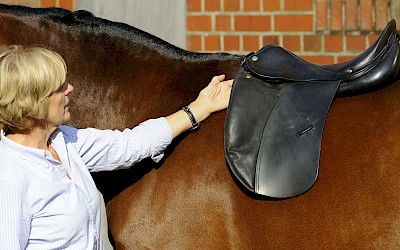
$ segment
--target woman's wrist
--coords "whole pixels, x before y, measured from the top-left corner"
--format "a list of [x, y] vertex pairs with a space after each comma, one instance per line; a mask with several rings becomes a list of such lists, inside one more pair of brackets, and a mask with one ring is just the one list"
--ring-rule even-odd
[[197, 122], [199, 123], [203, 121], [208, 118], [211, 114], [212, 113], [208, 112], [206, 108], [198, 102], [195, 101], [191, 103], [188, 106]]
[[231, 87], [232, 89], [233, 80], [223, 82], [225, 75], [221, 75], [213, 78], [209, 85], [200, 92], [197, 99], [184, 108], [178, 111], [173, 114], [166, 117], [166, 118], [170, 125], [172, 133], [173, 138], [174, 138], [185, 131], [197, 126], [197, 124], [202, 122], [209, 117], [212, 113], [226, 108], [228, 104], [230, 95]]
[[191, 126], [190, 130], [194, 130], [200, 127], [200, 122], [197, 121], [191, 110], [188, 106], [184, 106], [182, 109], [187, 115], [191, 122]]

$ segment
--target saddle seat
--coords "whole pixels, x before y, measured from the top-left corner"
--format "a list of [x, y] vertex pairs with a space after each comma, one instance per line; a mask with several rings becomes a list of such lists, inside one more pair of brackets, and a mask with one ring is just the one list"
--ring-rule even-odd
[[[374, 43], [366, 50], [358, 56], [346, 62], [332, 65], [318, 65], [305, 60], [285, 49], [275, 45], [268, 45], [261, 49], [255, 53], [251, 53], [243, 60], [242, 65], [246, 71], [259, 78], [271, 83], [306, 82], [339, 81], [339, 88], [337, 92], [337, 96], [348, 96], [360, 94], [376, 90], [383, 87], [387, 86], [389, 79], [393, 78], [397, 71], [399, 60], [397, 60], [398, 52], [399, 35], [396, 29], [396, 22], [392, 19], [386, 26]], [[388, 63], [378, 65], [383, 61]], [[386, 75], [382, 76], [383, 71]]]
[[396, 29], [396, 23], [392, 19], [374, 43], [365, 51], [353, 59], [343, 63], [330, 65], [319, 65], [308, 62], [281, 47], [273, 45], [268, 45], [256, 52], [248, 55], [243, 60], [235, 78], [225, 123], [224, 134], [225, 154], [228, 165], [234, 177], [249, 191], [258, 195], [276, 198], [290, 198], [304, 193], [314, 185], [318, 175], [321, 141], [324, 124], [331, 104], [335, 97], [352, 96], [372, 91], [389, 85], [398, 80], [400, 64], [399, 56], [400, 52], [399, 35]]

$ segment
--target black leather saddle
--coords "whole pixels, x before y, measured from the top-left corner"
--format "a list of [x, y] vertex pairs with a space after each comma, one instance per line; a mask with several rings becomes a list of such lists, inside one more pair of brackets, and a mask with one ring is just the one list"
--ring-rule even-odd
[[393, 19], [386, 27], [372, 46], [353, 59], [344, 63], [329, 65], [317, 65], [304, 60], [283, 48], [273, 45], [268, 45], [259, 50], [244, 57], [240, 68], [235, 78], [225, 124], [225, 155], [229, 166], [234, 176], [250, 191], [265, 196], [277, 198], [287, 198], [299, 195], [309, 190], [317, 179], [319, 164], [320, 150], [323, 127], [331, 104], [335, 97], [351, 96], [373, 91], [391, 84], [397, 81], [400, 66], [399, 53], [399, 35], [396, 29], [396, 24]]

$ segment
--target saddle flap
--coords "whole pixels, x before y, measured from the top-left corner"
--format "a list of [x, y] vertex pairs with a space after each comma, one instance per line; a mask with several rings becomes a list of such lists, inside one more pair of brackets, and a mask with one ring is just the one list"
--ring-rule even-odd
[[228, 108], [225, 126], [225, 153], [228, 164], [234, 175], [248, 190], [261, 195], [277, 198], [288, 198], [304, 193], [313, 185], [317, 178], [318, 172], [321, 141], [323, 128], [328, 111], [338, 87], [338, 82], [323, 82], [315, 83], [304, 82], [276, 84], [266, 82], [248, 74], [244, 69], [240, 68], [233, 86], [231, 102]]

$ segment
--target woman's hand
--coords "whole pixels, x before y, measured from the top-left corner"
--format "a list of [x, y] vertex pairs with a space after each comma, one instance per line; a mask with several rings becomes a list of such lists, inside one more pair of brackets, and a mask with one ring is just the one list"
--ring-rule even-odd
[[[233, 80], [224, 81], [226, 75], [220, 75], [214, 77], [208, 85], [199, 94], [195, 101], [194, 101], [188, 105], [189, 108], [197, 122], [201, 122], [203, 121], [214, 112], [216, 112], [227, 108], [229, 103], [230, 95], [233, 83]], [[184, 110], [180, 110], [175, 113], [166, 117], [172, 131], [172, 138], [174, 138], [183, 132], [191, 128], [192, 124], [190, 119]]]
[[212, 78], [211, 82], [202, 90], [196, 100], [188, 105], [198, 123], [206, 119], [211, 113], [219, 111], [227, 108], [229, 103], [230, 95], [233, 83], [233, 80], [224, 81], [226, 75], [220, 75]]

